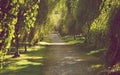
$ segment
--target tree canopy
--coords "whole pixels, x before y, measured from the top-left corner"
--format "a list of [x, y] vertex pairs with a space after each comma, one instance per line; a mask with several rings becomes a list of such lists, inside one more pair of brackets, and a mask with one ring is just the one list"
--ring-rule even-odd
[[77, 35], [81, 35], [86, 38], [84, 43], [89, 44], [94, 44], [95, 49], [96, 48], [106, 48], [108, 49], [106, 55], [107, 59], [107, 63], [111, 66], [112, 66], [118, 62], [120, 57], [120, 45], [119, 47], [120, 41], [119, 43], [120, 37], [120, 29], [119, 31], [120, 23], [120, 1], [118, 0], [93, 0], [95, 1], [89, 0], [40, 0], [0, 0], [0, 54], [1, 60], [0, 64], [2, 62], [10, 47], [14, 46], [16, 47], [16, 51], [15, 52], [14, 57], [19, 57], [19, 44], [24, 43], [24, 44], [26, 48], [26, 43], [27, 41], [29, 45], [33, 45], [38, 42], [42, 40], [47, 36], [53, 31], [55, 30], [59, 32], [61, 36], [67, 36], [65, 35], [73, 36], [75, 40]]

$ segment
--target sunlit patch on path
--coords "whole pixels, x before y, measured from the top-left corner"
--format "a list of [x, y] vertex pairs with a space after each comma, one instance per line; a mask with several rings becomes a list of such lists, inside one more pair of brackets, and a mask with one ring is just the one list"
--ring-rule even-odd
[[45, 42], [38, 42], [39, 45], [71, 45], [67, 43], [66, 43], [62, 40], [60, 38], [58, 35], [59, 34], [51, 34], [50, 37], [51, 35], [50, 39], [53, 41], [51, 43]]
[[39, 45], [71, 45], [67, 43], [51, 43], [43, 42], [39, 42]]

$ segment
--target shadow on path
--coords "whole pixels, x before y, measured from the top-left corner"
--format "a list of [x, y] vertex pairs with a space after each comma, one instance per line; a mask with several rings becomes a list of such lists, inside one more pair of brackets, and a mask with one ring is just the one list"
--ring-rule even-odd
[[[61, 40], [57, 34], [51, 34], [50, 38], [51, 38], [52, 43], [49, 45], [47, 45], [47, 49], [48, 49], [47, 55], [45, 63], [43, 70], [43, 75], [96, 75], [94, 67], [95, 66], [97, 65], [98, 67], [100, 63], [99, 62], [99, 58], [91, 56], [86, 55], [84, 52], [80, 52], [76, 51], [78, 50], [75, 46], [71, 45], [68, 45]], [[62, 45], [60, 44], [63, 43]]]

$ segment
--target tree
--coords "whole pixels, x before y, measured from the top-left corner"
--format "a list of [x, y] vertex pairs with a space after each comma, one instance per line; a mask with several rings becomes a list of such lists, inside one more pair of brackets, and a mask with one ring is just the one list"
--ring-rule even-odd
[[9, 49], [11, 44], [11, 41], [14, 36], [14, 31], [15, 33], [14, 27], [15, 29], [15, 25], [17, 22], [17, 17], [19, 5], [16, 0], [0, 0], [0, 30], [1, 28], [0, 35], [0, 41], [1, 39], [0, 46], [0, 54], [1, 60], [0, 58], [1, 63], [0, 61], [1, 65], [2, 68], [2, 66], [4, 61], [4, 57]]
[[107, 64], [112, 67], [114, 65], [118, 62], [120, 61], [120, 40], [119, 42], [120, 38], [120, 28], [119, 30], [120, 26], [120, 6], [119, 8], [115, 8], [114, 12], [112, 13], [114, 14], [111, 18], [111, 20], [109, 32], [110, 36], [109, 34], [110, 40], [109, 50], [107, 52], [107, 58], [106, 61], [107, 59]]
[[[48, 1], [46, 0], [41, 0], [39, 4], [38, 2], [39, 8], [38, 13], [36, 18], [37, 18], [33, 29], [32, 27], [31, 29], [29, 37], [28, 41], [29, 39], [29, 41], [32, 45], [38, 42], [38, 41], [43, 39], [44, 38], [44, 34], [46, 33], [42, 33], [45, 32], [42, 30], [46, 28], [43, 28], [43, 27], [47, 21], [46, 21], [48, 13]], [[41, 31], [42, 31], [43, 32], [41, 32]]]
[[30, 32], [31, 28], [33, 28], [36, 20], [36, 17], [38, 13], [39, 5], [38, 7], [39, 0], [34, 1], [30, 0], [32, 1], [27, 0], [21, 4], [18, 12], [18, 17], [17, 15], [18, 20], [15, 26], [15, 38], [16, 50], [14, 54], [13, 58], [19, 57], [20, 56], [18, 48], [19, 46], [19, 38], [20, 40], [19, 35], [21, 35], [21, 30], [25, 29], [24, 30], [24, 35], [25, 33], [23, 41], [23, 45], [25, 45], [25, 51], [27, 51], [26, 45], [28, 44], [26, 43], [28, 39], [28, 36]]

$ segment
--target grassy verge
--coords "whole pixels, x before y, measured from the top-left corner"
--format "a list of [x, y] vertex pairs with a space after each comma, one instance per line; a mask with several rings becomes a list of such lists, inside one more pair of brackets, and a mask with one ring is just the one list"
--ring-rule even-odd
[[45, 36], [43, 40], [38, 42], [37, 45], [48, 45], [46, 44], [51, 43], [51, 41], [49, 37], [50, 36], [46, 36], [46, 38]]
[[28, 52], [27, 53], [23, 53], [22, 50], [24, 49], [21, 49], [21, 53], [22, 52], [20, 57], [18, 58], [12, 58], [11, 59], [12, 55], [7, 55], [6, 58], [6, 63], [5, 67], [1, 70], [0, 71], [0, 75], [43, 75], [41, 74], [42, 72], [42, 66], [44, 65], [44, 61], [46, 50], [44, 46], [33, 46], [28, 48]]
[[[79, 37], [75, 39], [71, 36], [66, 36], [62, 38], [64, 41], [70, 44], [75, 45], [78, 47], [78, 50], [82, 51], [81, 50], [87, 54], [85, 55], [90, 55], [103, 58], [105, 55], [105, 51], [106, 53], [107, 48], [95, 48], [97, 47], [93, 44], [86, 44], [84, 43], [85, 39], [84, 39], [80, 37]], [[76, 45], [76, 44], [77, 44], [78, 45]]]
[[[63, 40], [68, 43], [76, 46], [78, 51], [79, 51], [80, 54], [81, 52], [81, 51], [87, 55], [87, 56], [100, 59], [99, 62], [99, 64], [95, 64], [91, 66], [93, 70], [94, 69], [95, 69], [96, 73], [100, 73], [98, 72], [101, 71], [105, 70], [104, 64], [105, 66], [104, 61], [105, 63], [105, 53], [107, 49], [105, 48], [96, 48], [94, 44], [86, 44], [84, 43], [84, 39], [80, 38], [82, 37], [76, 38], [74, 41], [74, 38], [70, 36], [66, 36], [62, 38], [64, 39]], [[82, 55], [81, 53], [80, 55]]]
[[62, 38], [63, 40], [69, 44], [74, 44], [72, 45], [77, 44], [84, 43], [84, 39], [80, 37], [75, 39], [71, 36], [66, 36]]

